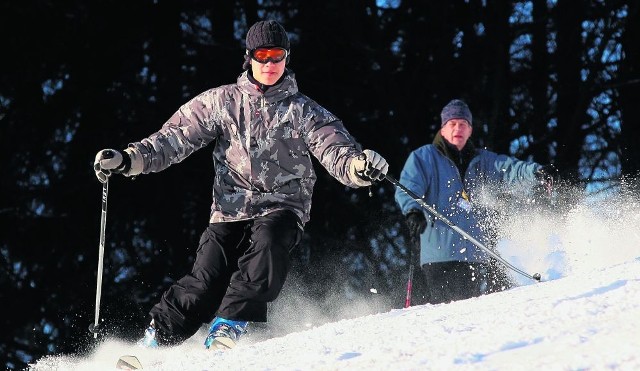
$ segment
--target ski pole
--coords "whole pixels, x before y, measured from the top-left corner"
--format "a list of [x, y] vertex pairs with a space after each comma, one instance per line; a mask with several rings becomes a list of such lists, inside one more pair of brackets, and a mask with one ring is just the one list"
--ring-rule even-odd
[[410, 263], [409, 272], [409, 276], [407, 284], [407, 290], [405, 304], [404, 308], [409, 308], [411, 305], [412, 288], [412, 284], [414, 269], [413, 259], [411, 259]]
[[96, 339], [99, 331], [99, 316], [101, 293], [103, 270], [103, 262], [105, 242], [105, 234], [107, 211], [108, 183], [108, 176], [106, 180], [103, 184], [102, 193], [102, 205], [100, 229], [99, 252], [97, 274], [96, 302], [94, 323], [89, 326], [89, 331], [93, 333]]
[[405, 303], [405, 308], [410, 307], [412, 302], [412, 291], [414, 272], [416, 262], [419, 264], [420, 258], [420, 240], [418, 239], [417, 241], [412, 239], [412, 243], [416, 244], [418, 248], [418, 262], [415, 261], [415, 256], [414, 249], [410, 249], [409, 262], [409, 275], [407, 283], [407, 291]]
[[394, 185], [409, 196], [423, 208], [442, 221], [463, 237], [471, 242], [476, 246], [503, 264], [510, 269], [526, 277], [534, 280], [540, 282], [542, 276], [538, 273], [531, 275], [520, 269], [514, 266], [497, 254], [485, 246], [441, 214], [433, 207], [429, 205], [421, 198], [398, 181], [389, 175], [385, 175], [385, 178]]

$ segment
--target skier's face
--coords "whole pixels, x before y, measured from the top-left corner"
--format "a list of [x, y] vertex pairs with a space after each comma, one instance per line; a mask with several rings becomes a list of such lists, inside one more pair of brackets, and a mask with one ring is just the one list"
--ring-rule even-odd
[[472, 127], [466, 120], [462, 119], [452, 119], [447, 122], [441, 129], [441, 134], [443, 138], [453, 145], [459, 150], [462, 150], [466, 144], [472, 133]]
[[[251, 65], [253, 77], [262, 84], [267, 85], [272, 85], [278, 81], [282, 76], [284, 72], [286, 64], [286, 54], [281, 58], [283, 59], [272, 57], [265, 59], [266, 63], [262, 63], [252, 57], [251, 60]], [[276, 60], [281, 59], [274, 63], [274, 59]]]

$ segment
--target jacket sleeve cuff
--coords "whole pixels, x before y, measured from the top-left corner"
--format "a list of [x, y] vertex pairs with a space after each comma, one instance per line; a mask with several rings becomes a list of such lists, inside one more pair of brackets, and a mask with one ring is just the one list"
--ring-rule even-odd
[[131, 166], [128, 172], [122, 174], [129, 177], [138, 175], [142, 173], [144, 166], [142, 154], [135, 148], [130, 147], [124, 150], [129, 156], [131, 160]]
[[363, 179], [356, 174], [358, 167], [364, 168], [364, 164], [361, 163], [365, 161], [361, 159], [357, 156], [354, 156], [349, 162], [349, 169], [348, 173], [350, 181], [358, 187], [363, 187], [370, 186], [372, 183]]

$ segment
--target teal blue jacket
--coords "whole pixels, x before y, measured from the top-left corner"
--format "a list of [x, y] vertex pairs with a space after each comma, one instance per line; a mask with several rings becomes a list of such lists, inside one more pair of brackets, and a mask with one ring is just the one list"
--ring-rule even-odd
[[[407, 159], [399, 181], [417, 195], [423, 197], [426, 203], [433, 206], [445, 217], [486, 246], [488, 242], [486, 232], [482, 227], [485, 222], [483, 207], [476, 202], [484, 189], [493, 188], [491, 185], [523, 185], [528, 188], [535, 184], [535, 171], [541, 167], [538, 163], [522, 161], [515, 158], [482, 149], [475, 150], [463, 178], [454, 162], [435, 146], [430, 144], [421, 147], [412, 152]], [[420, 238], [421, 248], [420, 264], [452, 261], [485, 262], [489, 256], [438, 219], [433, 223], [429, 223]], [[433, 220], [432, 216], [398, 188], [394, 196], [404, 215], [413, 210], [424, 211], [427, 220]]]

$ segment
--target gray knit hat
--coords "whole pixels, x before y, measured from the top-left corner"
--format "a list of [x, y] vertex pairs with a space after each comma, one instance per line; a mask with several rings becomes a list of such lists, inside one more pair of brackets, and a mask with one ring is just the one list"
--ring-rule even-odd
[[[266, 21], [259, 21], [252, 25], [248, 31], [246, 37], [246, 48], [248, 52], [261, 47], [279, 47], [290, 51], [290, 42], [284, 27], [274, 20], [268, 20]], [[247, 53], [243, 67], [243, 69], [248, 69], [250, 64], [249, 61], [250, 59]], [[288, 55], [286, 62], [288, 63], [290, 58]]]
[[458, 99], [454, 99], [447, 104], [442, 110], [441, 115], [441, 126], [444, 126], [449, 120], [456, 119], [463, 119], [467, 121], [472, 126], [472, 115], [470, 110], [466, 103]]

